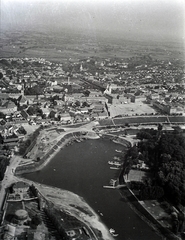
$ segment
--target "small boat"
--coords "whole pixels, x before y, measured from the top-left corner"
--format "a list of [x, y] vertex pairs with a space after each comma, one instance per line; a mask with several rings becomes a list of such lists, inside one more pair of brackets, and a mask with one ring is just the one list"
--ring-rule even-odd
[[118, 167], [110, 167], [111, 170], [117, 170], [121, 168]]
[[115, 231], [115, 230], [111, 228], [109, 231], [111, 234], [116, 232]]
[[119, 153], [122, 153], [122, 150], [116, 150], [118, 149], [114, 150]]
[[121, 166], [121, 163], [117, 162], [114, 162], [114, 165], [117, 166]]
[[109, 231], [113, 237], [116, 237], [120, 234], [115, 233], [115, 230], [111, 228]]
[[109, 166], [110, 165], [121, 166], [121, 163], [114, 161], [115, 162], [111, 161], [108, 161]]

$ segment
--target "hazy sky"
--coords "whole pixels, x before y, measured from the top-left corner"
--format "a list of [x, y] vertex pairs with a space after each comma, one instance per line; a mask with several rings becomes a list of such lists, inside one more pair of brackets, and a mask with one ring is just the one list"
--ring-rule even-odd
[[93, 34], [97, 34], [97, 31], [106, 31], [123, 36], [140, 38], [154, 38], [161, 40], [170, 38], [171, 39], [181, 39], [185, 38], [185, 0], [0, 0], [0, 19], [1, 29], [15, 28], [36, 29], [46, 28], [50, 30], [55, 30], [59, 31], [65, 28], [75, 31], [85, 31]]

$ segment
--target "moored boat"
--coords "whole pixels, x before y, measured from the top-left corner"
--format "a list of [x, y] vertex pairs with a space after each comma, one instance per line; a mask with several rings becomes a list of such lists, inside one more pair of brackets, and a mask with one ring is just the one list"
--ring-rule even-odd
[[111, 228], [109, 231], [110, 233], [113, 237], [117, 237], [119, 234], [114, 232], [116, 231], [115, 230]]
[[116, 150], [118, 149], [114, 150], [119, 153], [122, 153], [122, 150]]
[[114, 160], [116, 160], [120, 161], [120, 157], [116, 156], [114, 156]]

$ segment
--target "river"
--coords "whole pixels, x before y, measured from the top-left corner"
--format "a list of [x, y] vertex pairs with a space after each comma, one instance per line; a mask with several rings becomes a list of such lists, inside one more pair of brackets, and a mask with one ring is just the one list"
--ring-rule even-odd
[[122, 198], [119, 190], [109, 189], [102, 188], [105, 185], [109, 185], [110, 179], [116, 179], [118, 176], [118, 170], [110, 170], [110, 166], [108, 165], [108, 161], [111, 161], [116, 154], [115, 149], [123, 150], [123, 147], [114, 143], [109, 140], [97, 139], [99, 140], [87, 140], [83, 142], [74, 144], [63, 149], [45, 166], [43, 170], [33, 173], [23, 175], [30, 180], [57, 187], [71, 191], [83, 197], [86, 201], [99, 215], [103, 223], [109, 228], [114, 228], [119, 235], [116, 239], [121, 240], [159, 240], [161, 239], [152, 228], [139, 217], [130, 207], [127, 201]]

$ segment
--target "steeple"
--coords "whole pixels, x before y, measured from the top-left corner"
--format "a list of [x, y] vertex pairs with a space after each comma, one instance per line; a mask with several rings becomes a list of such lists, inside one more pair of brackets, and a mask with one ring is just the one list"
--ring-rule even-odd
[[70, 85], [70, 77], [68, 75], [68, 85]]
[[24, 84], [22, 84], [21, 95], [24, 96]]

